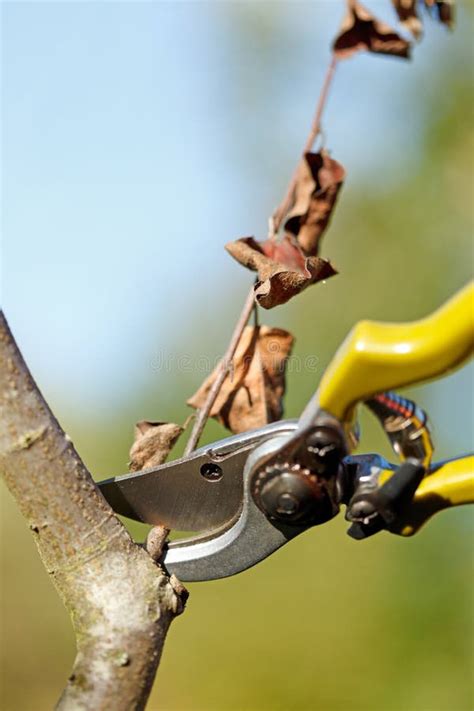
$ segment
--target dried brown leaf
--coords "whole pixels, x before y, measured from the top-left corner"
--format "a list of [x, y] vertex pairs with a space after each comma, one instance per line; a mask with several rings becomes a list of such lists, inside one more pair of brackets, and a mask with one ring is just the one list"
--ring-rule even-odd
[[426, 6], [430, 9], [435, 9], [437, 12], [437, 16], [440, 22], [453, 29], [455, 18], [455, 4], [454, 0], [424, 0]]
[[[285, 366], [294, 341], [293, 336], [286, 330], [264, 326], [253, 327], [247, 326], [243, 333], [233, 360], [233, 368], [227, 376], [212, 408], [210, 414], [233, 432], [237, 433], [260, 427], [282, 418], [282, 400], [285, 389]], [[210, 389], [220, 370], [219, 365], [193, 396], [188, 400], [188, 404], [197, 409], [203, 406]]]
[[334, 53], [337, 59], [345, 59], [360, 51], [367, 51], [375, 53], [396, 56], [403, 58], [409, 58], [410, 44], [388, 25], [378, 20], [363, 6], [356, 0], [350, 0], [348, 4], [348, 12], [343, 21], [340, 32], [333, 44]]
[[183, 431], [183, 427], [173, 423], [161, 422], [140, 421], [135, 424], [135, 438], [129, 454], [130, 458], [129, 469], [132, 471], [138, 471], [142, 469], [158, 466], [164, 462], [180, 435]]
[[320, 239], [327, 227], [345, 176], [345, 168], [339, 163], [330, 157], [326, 150], [322, 150], [317, 153], [306, 153], [298, 168], [294, 205], [285, 224], [285, 229], [296, 237], [299, 245], [307, 256], [318, 256]]
[[418, 0], [392, 0], [392, 2], [402, 25], [417, 39], [421, 37], [423, 29], [422, 21], [419, 17], [417, 9], [418, 4]]
[[227, 251], [241, 264], [258, 273], [258, 280], [255, 286], [255, 296], [258, 303], [268, 309], [284, 303], [310, 285], [326, 279], [337, 273], [330, 262], [319, 257], [305, 257], [295, 239], [290, 235], [285, 235], [281, 241], [269, 240], [260, 243], [252, 237], [239, 239], [226, 245]]

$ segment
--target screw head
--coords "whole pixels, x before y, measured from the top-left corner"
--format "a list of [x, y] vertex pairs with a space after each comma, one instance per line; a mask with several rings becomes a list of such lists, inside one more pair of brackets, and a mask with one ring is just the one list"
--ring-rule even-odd
[[299, 501], [292, 493], [288, 492], [284, 492], [278, 497], [277, 506], [277, 513], [284, 515], [295, 515], [299, 507]]
[[306, 447], [309, 457], [310, 467], [316, 471], [323, 477], [328, 478], [332, 476], [336, 473], [343, 455], [343, 450], [342, 443], [338, 434], [332, 429], [325, 427], [317, 427], [314, 431], [309, 434], [306, 441]]
[[212, 462], [207, 462], [200, 467], [200, 472], [204, 479], [210, 482], [216, 482], [220, 480], [223, 476], [223, 472], [220, 466]]

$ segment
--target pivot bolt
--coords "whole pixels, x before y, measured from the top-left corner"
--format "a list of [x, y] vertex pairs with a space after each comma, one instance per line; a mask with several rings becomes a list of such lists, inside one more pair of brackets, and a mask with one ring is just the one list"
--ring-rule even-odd
[[303, 469], [298, 465], [285, 463], [281, 465], [268, 467], [259, 473], [254, 482], [253, 493], [256, 503], [265, 512], [269, 519], [292, 525], [308, 525], [324, 520], [328, 520], [331, 516], [326, 492], [318, 480], [309, 470]]
[[299, 507], [299, 502], [297, 498], [292, 494], [288, 492], [284, 492], [278, 497], [277, 508], [277, 513], [284, 515], [294, 515], [297, 511]]

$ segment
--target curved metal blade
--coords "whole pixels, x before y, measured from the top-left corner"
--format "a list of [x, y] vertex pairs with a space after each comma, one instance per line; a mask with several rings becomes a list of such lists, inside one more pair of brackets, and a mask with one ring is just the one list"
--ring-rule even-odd
[[[248, 455], [262, 442], [277, 435], [293, 432], [297, 425], [296, 421], [287, 420], [274, 423], [263, 428], [227, 438], [201, 448], [189, 456], [164, 464], [159, 467], [117, 477], [103, 481], [98, 484], [103, 495], [117, 513], [136, 520], [155, 525], [162, 525], [174, 530], [191, 531], [205, 531], [221, 527], [234, 519], [242, 508], [243, 492], [243, 472]], [[220, 479], [205, 478], [208, 464], [217, 465], [221, 471]]]

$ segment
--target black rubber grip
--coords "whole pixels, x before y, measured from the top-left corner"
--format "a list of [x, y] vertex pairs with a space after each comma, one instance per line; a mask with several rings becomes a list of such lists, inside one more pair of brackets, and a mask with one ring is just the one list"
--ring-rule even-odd
[[391, 525], [406, 504], [411, 501], [425, 473], [424, 467], [419, 464], [408, 461], [401, 464], [401, 465], [384, 485], [380, 488], [375, 497], [377, 510], [386, 523]]

